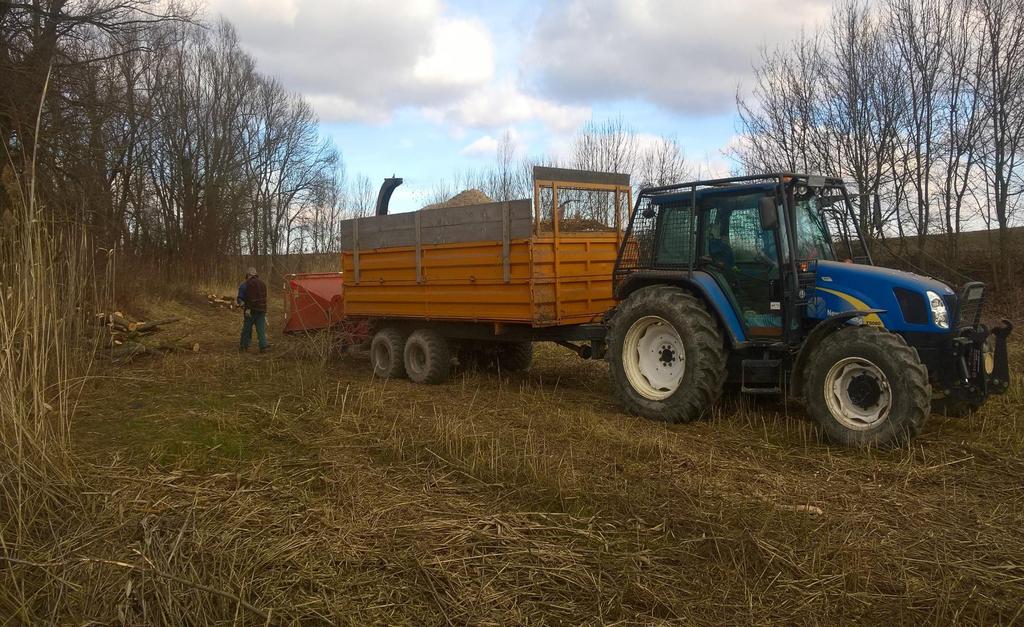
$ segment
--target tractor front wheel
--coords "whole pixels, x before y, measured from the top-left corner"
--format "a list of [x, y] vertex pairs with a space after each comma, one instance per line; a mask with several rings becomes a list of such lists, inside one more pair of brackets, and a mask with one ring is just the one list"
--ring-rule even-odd
[[669, 422], [689, 422], [704, 415], [721, 395], [725, 374], [726, 356], [723, 339], [716, 323], [701, 301], [681, 289], [670, 286], [653, 286], [639, 289], [623, 303], [612, 319], [609, 331], [608, 354], [612, 384], [621, 401], [629, 411], [643, 417]]
[[804, 394], [809, 412], [819, 424], [829, 440], [842, 445], [858, 447], [901, 445], [919, 432], [930, 412], [931, 392], [927, 371], [916, 352], [900, 336], [872, 326], [846, 326], [824, 339], [812, 352], [805, 366], [806, 370]]

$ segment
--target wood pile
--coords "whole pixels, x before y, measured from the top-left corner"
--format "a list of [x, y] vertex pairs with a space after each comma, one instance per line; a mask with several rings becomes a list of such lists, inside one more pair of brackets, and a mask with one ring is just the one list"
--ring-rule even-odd
[[207, 301], [210, 306], [232, 310], [240, 307], [239, 306], [235, 296], [219, 296], [215, 294], [206, 294]]
[[96, 314], [97, 324], [105, 329], [104, 345], [109, 351], [109, 356], [116, 362], [127, 363], [142, 355], [159, 354], [174, 352], [199, 352], [200, 344], [186, 340], [183, 336], [171, 339], [154, 337], [166, 326], [181, 320], [180, 316], [146, 321], [134, 319], [119, 311], [109, 313], [103, 312]]

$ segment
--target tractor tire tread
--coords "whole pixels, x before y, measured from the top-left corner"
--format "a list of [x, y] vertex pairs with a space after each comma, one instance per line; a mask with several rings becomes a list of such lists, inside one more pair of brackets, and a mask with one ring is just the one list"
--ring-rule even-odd
[[[609, 332], [608, 357], [614, 390], [624, 405], [633, 413], [648, 418], [673, 423], [689, 422], [707, 415], [711, 408], [721, 397], [726, 376], [726, 363], [727, 355], [722, 335], [716, 322], [701, 300], [680, 288], [668, 285], [655, 285], [635, 291], [620, 307], [613, 318]], [[677, 393], [663, 401], [652, 401], [642, 398], [633, 391], [626, 377], [621, 363], [622, 343], [630, 325], [647, 311], [677, 312], [677, 319], [684, 322], [685, 329], [677, 329], [681, 336], [685, 333], [690, 336], [695, 350], [693, 356], [687, 351], [687, 371]]]
[[[859, 447], [872, 446], [894, 447], [902, 445], [917, 435], [924, 426], [930, 414], [932, 392], [927, 369], [923, 364], [916, 349], [908, 345], [903, 337], [875, 326], [859, 325], [845, 327], [824, 338], [811, 355], [805, 366], [807, 374], [804, 378], [804, 398], [812, 415], [822, 427], [828, 439], [843, 445]], [[835, 362], [832, 352], [847, 353], [867, 349], [881, 364], [875, 364], [885, 371], [887, 365], [890, 372], [886, 372], [891, 384], [898, 384], [905, 398], [894, 398], [890, 416], [880, 428], [870, 431], [854, 432], [844, 428], [833, 420], [822, 395], [815, 392], [823, 385], [823, 378]], [[892, 411], [898, 412], [893, 418]]]

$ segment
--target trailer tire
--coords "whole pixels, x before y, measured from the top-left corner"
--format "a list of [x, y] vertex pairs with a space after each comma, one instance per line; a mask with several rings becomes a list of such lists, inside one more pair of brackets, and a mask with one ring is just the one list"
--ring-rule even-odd
[[442, 335], [431, 329], [416, 329], [406, 341], [404, 349], [404, 363], [406, 372], [410, 380], [416, 383], [431, 384], [441, 384], [449, 378], [451, 364], [451, 351], [448, 341]]
[[496, 358], [499, 371], [514, 372], [528, 371], [531, 365], [533, 358], [533, 342], [501, 342], [496, 349]]
[[622, 303], [609, 324], [608, 357], [613, 388], [623, 404], [629, 411], [643, 417], [672, 423], [689, 422], [705, 415], [721, 396], [726, 373], [726, 353], [723, 337], [714, 319], [701, 300], [679, 288], [665, 285], [655, 285], [638, 290]]
[[379, 330], [373, 337], [370, 348], [370, 357], [374, 376], [385, 379], [401, 378], [406, 376], [404, 364], [404, 348], [406, 340], [405, 335], [393, 327], [386, 327]]
[[476, 372], [483, 369], [486, 363], [484, 354], [479, 348], [469, 343], [464, 342], [458, 348], [456, 354], [459, 366], [463, 372]]
[[820, 425], [827, 439], [838, 444], [855, 447], [889, 447], [901, 445], [916, 435], [923, 426], [930, 412], [931, 392], [927, 371], [918, 354], [901, 336], [873, 326], [861, 325], [841, 328], [823, 339], [814, 349], [805, 365], [804, 396], [809, 413]]

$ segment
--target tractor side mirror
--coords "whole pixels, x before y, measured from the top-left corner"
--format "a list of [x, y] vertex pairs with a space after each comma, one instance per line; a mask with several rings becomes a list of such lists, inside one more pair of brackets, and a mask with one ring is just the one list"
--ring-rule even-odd
[[768, 196], [764, 196], [760, 199], [759, 206], [759, 219], [762, 230], [768, 230], [775, 229], [778, 225], [778, 216], [776, 204], [774, 198]]

